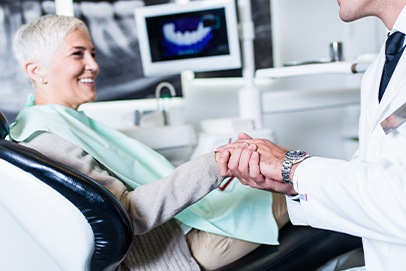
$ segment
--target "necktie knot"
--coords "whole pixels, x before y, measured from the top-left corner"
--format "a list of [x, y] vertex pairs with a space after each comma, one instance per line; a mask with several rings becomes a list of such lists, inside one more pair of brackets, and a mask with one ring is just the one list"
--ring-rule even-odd
[[404, 34], [400, 32], [395, 32], [389, 36], [386, 42], [385, 52], [386, 58], [387, 61], [391, 61], [396, 55], [397, 53], [401, 51], [404, 46], [404, 44], [405, 34]]

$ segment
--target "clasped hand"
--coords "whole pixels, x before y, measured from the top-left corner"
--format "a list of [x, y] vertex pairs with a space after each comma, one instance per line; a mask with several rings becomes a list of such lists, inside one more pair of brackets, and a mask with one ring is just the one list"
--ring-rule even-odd
[[241, 133], [236, 141], [219, 147], [215, 150], [218, 154], [217, 162], [220, 174], [224, 177], [229, 176], [235, 176], [242, 184], [250, 186], [254, 188], [276, 192], [291, 195], [297, 194], [291, 185], [283, 182], [281, 174], [282, 163], [287, 150], [284, 148], [266, 139], [254, 139], [245, 133]]

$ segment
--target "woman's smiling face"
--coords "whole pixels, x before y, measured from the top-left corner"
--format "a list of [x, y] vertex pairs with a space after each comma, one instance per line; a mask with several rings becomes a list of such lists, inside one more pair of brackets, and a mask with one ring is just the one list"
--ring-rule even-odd
[[48, 94], [53, 96], [53, 102], [59, 104], [67, 106], [77, 110], [80, 104], [96, 100], [96, 78], [99, 72], [99, 67], [94, 58], [95, 54], [95, 48], [87, 31], [81, 29], [77, 29], [69, 33], [64, 40], [58, 47], [53, 55], [47, 68], [45, 77], [47, 81]]

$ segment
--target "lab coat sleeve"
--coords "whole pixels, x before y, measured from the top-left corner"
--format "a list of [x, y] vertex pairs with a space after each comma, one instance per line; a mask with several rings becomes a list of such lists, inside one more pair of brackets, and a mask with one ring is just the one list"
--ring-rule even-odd
[[89, 176], [104, 186], [118, 198], [129, 212], [131, 218], [132, 218], [135, 234], [142, 234], [168, 221], [181, 211], [198, 200], [217, 187], [223, 179], [219, 174], [215, 160], [214, 152], [204, 155], [186, 163], [177, 168], [172, 174], [164, 178], [129, 191], [123, 183], [91, 156], [75, 145], [51, 133], [42, 133], [22, 144], [37, 150], [52, 159], [69, 166]]
[[347, 161], [332, 159], [313, 157], [302, 162], [295, 171], [294, 180], [296, 190], [300, 196], [300, 202], [293, 201], [287, 198], [289, 213], [292, 223], [298, 225], [308, 225], [318, 228], [338, 231], [357, 236], [399, 244], [406, 244], [406, 184], [405, 180], [406, 170], [405, 166], [393, 164], [386, 160], [382, 160], [376, 163], [369, 163], [358, 160]]

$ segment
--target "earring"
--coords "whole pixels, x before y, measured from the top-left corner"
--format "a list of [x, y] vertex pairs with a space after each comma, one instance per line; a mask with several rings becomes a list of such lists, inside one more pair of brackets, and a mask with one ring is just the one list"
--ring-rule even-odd
[[47, 81], [43, 78], [41, 78], [41, 83], [43, 84], [47, 84]]

